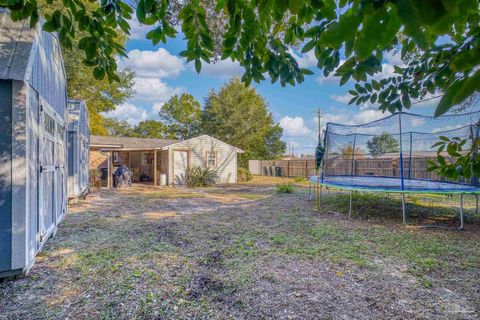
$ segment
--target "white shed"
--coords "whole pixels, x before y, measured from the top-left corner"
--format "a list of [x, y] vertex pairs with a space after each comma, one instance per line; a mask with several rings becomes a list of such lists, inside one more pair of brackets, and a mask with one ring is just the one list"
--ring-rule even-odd
[[35, 28], [29, 28], [29, 21], [12, 22], [8, 11], [0, 9], [0, 118], [2, 122], [2, 132], [0, 141], [0, 277], [12, 275], [26, 272], [33, 264], [36, 255], [50, 236], [54, 233], [66, 210], [66, 136], [65, 129], [67, 112], [66, 79], [59, 43], [56, 36], [41, 30], [40, 24]]
[[67, 154], [68, 160], [68, 180], [67, 189], [68, 199], [73, 198], [84, 197], [89, 191], [89, 152], [90, 136], [88, 110], [84, 101], [69, 99], [68, 102], [68, 132], [67, 136], [68, 150]]

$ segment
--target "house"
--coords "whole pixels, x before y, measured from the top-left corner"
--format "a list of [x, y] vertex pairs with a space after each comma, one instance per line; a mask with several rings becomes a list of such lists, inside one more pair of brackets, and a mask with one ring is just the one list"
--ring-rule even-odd
[[218, 183], [237, 183], [237, 154], [244, 151], [210, 136], [204, 135], [186, 140], [179, 140], [101, 136], [92, 136], [90, 143], [90, 152], [91, 156], [90, 165], [90, 170], [101, 170], [109, 188], [113, 185], [112, 175], [117, 167], [125, 165], [133, 172], [132, 182], [149, 181], [154, 185], [159, 185], [161, 180], [165, 179], [165, 185], [184, 184], [187, 173], [190, 168], [199, 166], [216, 170], [218, 175]]
[[68, 173], [67, 194], [69, 199], [85, 196], [89, 191], [89, 152], [90, 136], [88, 111], [84, 101], [69, 99], [68, 102], [68, 122], [67, 143]]
[[34, 262], [35, 257], [47, 240], [56, 230], [66, 211], [66, 120], [67, 112], [66, 77], [59, 42], [56, 35], [42, 31], [41, 22], [34, 28], [30, 28], [29, 21], [13, 22], [7, 10], [0, 9], [0, 117], [2, 121], [2, 132], [0, 139], [0, 277], [27, 272]]

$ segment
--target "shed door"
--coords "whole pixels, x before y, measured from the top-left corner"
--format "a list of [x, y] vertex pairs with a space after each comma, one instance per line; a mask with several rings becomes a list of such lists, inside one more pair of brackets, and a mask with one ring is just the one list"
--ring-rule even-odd
[[58, 124], [56, 126], [56, 140], [55, 147], [56, 145], [55, 158], [55, 181], [56, 195], [57, 197], [55, 202], [56, 208], [56, 218], [61, 217], [65, 213], [66, 207], [65, 194], [66, 196], [65, 169], [65, 158], [65, 142], [64, 144], [65, 136], [65, 128]]
[[86, 191], [88, 187], [88, 181], [89, 175], [88, 168], [89, 170], [88, 155], [88, 151], [86, 142], [86, 138], [82, 135], [80, 137], [79, 159], [80, 157], [79, 177], [80, 189], [80, 193], [86, 193]]
[[39, 199], [40, 203], [40, 213], [38, 225], [39, 229], [40, 241], [42, 241], [44, 236], [52, 229], [54, 228], [56, 215], [56, 209], [55, 201], [56, 197], [55, 192], [55, 155], [56, 143], [55, 138], [56, 124], [54, 119], [46, 113], [42, 112], [41, 119], [41, 135], [40, 176], [40, 195]]
[[188, 168], [188, 151], [184, 151], [176, 150], [175, 149], [173, 158], [174, 166], [173, 172], [174, 174], [174, 184], [180, 185], [184, 185], [186, 181], [186, 179]]

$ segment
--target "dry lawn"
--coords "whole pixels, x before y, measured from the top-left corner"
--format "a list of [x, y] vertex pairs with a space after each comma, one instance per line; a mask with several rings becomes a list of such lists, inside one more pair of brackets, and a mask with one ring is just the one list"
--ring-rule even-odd
[[[407, 318], [432, 319], [478, 319], [480, 310], [480, 229], [477, 217], [468, 211], [467, 230], [459, 231], [402, 226], [399, 199], [359, 194], [354, 197], [355, 211], [351, 220], [342, 213], [348, 212], [348, 195], [331, 192], [325, 196], [320, 212], [314, 211], [314, 202], [305, 202], [306, 191], [304, 182], [297, 182], [297, 192], [293, 194], [274, 194], [274, 184], [290, 180], [269, 178], [256, 179], [253, 183], [194, 190], [140, 186], [127, 190], [102, 191], [73, 206], [58, 231], [38, 257], [36, 264], [27, 277], [0, 283], [0, 318], [7, 319], [370, 319], [403, 319]], [[442, 216], [444, 226], [453, 223], [454, 209], [442, 205], [444, 198], [409, 198], [410, 223], [417, 224]]]

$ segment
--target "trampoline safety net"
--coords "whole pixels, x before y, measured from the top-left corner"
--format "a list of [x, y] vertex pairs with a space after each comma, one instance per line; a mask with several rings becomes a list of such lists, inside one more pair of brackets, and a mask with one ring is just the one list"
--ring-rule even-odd
[[[382, 119], [364, 124], [355, 125], [328, 123], [325, 132], [325, 155], [323, 159], [323, 169], [320, 177], [312, 177], [313, 182], [320, 180], [321, 184], [343, 187], [349, 189], [381, 190], [395, 192], [429, 192], [448, 193], [452, 192], [467, 193], [476, 193], [480, 190], [477, 186], [475, 179], [454, 181], [449, 181], [433, 172], [429, 172], [427, 160], [437, 160], [437, 148], [431, 148], [439, 140], [439, 136], [467, 138], [469, 142], [463, 147], [467, 151], [472, 140], [478, 136], [479, 128], [480, 112], [448, 115], [436, 118], [432, 117], [402, 112], [393, 114]], [[441, 154], [448, 159], [448, 155], [445, 151]]]

